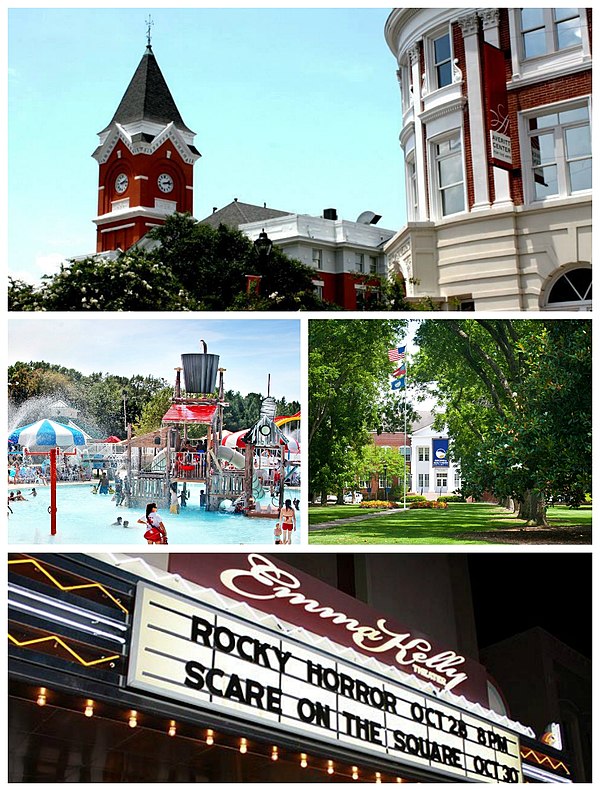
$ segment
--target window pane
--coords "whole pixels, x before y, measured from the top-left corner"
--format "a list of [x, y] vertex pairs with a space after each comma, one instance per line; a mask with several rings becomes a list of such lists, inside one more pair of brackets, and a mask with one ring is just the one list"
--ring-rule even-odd
[[569, 176], [571, 192], [581, 191], [582, 190], [591, 189], [592, 183], [592, 168], [591, 159], [581, 161], [577, 161], [569, 164]]
[[445, 158], [439, 162], [439, 183], [442, 188], [462, 181], [462, 164], [461, 157], [456, 155]]
[[564, 22], [561, 22], [556, 25], [557, 39], [557, 49], [562, 49], [577, 46], [581, 46], [581, 36], [580, 21], [578, 17]]
[[558, 123], [558, 113], [551, 113], [544, 115], [538, 116], [530, 119], [529, 125], [531, 130], [546, 128], [557, 125]]
[[523, 8], [521, 11], [521, 30], [524, 31], [543, 26], [544, 24], [544, 16], [542, 8]]
[[452, 83], [452, 66], [450, 62], [447, 62], [437, 67], [437, 87], [439, 88], [443, 87]]
[[550, 166], [546, 167], [534, 169], [534, 175], [535, 195], [536, 199], [541, 199], [547, 196], [556, 194], [558, 193], [557, 170], [557, 166]]
[[576, 157], [591, 155], [591, 147], [590, 130], [588, 126], [566, 128], [565, 134], [567, 153], [567, 158], [572, 159]]
[[589, 114], [587, 105], [579, 107], [566, 111], [560, 112], [559, 117], [561, 123], [568, 123], [576, 121], [585, 120], [587, 121], [589, 118]]
[[545, 55], [547, 51], [545, 30], [543, 27], [542, 29], [523, 34], [523, 38], [524, 54], [525, 58], [531, 58]]
[[554, 8], [554, 17], [556, 21], [560, 21], [564, 20], [571, 19], [575, 17], [579, 18], [578, 10], [575, 8]]
[[436, 65], [446, 60], [450, 59], [451, 55], [450, 46], [450, 36], [447, 34], [433, 41], [434, 48], [434, 58]]
[[444, 216], [456, 213], [464, 210], [464, 196], [462, 184], [454, 187], [450, 187], [442, 191], [442, 213]]
[[556, 158], [555, 153], [554, 133], [548, 133], [543, 135], [536, 135], [531, 138], [532, 160], [534, 166], [551, 163], [555, 162]]
[[561, 277], [556, 283], [552, 289], [548, 299], [548, 303], [573, 302], [591, 299], [591, 269], [582, 269], [584, 268], [570, 271]]

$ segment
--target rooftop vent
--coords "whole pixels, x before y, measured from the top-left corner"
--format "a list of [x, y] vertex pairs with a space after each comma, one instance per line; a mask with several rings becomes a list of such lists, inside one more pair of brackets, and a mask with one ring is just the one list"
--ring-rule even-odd
[[337, 211], [335, 208], [328, 208], [323, 210], [323, 218], [329, 220], [338, 220]]
[[359, 216], [356, 222], [360, 224], [371, 224], [375, 225], [382, 217], [371, 211], [363, 211]]

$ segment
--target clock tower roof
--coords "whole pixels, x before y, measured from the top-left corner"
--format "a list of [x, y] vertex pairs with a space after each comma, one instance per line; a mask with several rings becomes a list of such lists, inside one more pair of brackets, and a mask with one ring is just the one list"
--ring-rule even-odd
[[148, 122], [165, 126], [171, 122], [181, 131], [194, 134], [184, 123], [155, 57], [150, 44], [148, 44], [140, 62], [111, 121], [99, 134], [107, 132], [113, 125], [118, 124], [123, 126], [144, 122]]

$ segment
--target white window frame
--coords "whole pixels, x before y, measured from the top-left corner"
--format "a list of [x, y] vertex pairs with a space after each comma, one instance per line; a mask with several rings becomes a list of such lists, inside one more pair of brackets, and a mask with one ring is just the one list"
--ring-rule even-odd
[[430, 462], [430, 450], [429, 446], [417, 446], [417, 456], [418, 462]]
[[410, 61], [400, 64], [400, 84], [402, 99], [402, 104], [403, 112], [408, 111], [414, 104], [414, 98], [412, 89], [412, 67]]
[[524, 58], [520, 8], [508, 8], [511, 43], [513, 82], [521, 82], [529, 78], [538, 79], [549, 72], [559, 71], [562, 77], [571, 68], [576, 69], [584, 63], [591, 61], [590, 43], [586, 9], [582, 8], [575, 9], [579, 12], [581, 36], [581, 46], [573, 46], [562, 49], [556, 49], [553, 8], [545, 8], [545, 21], [544, 25], [547, 38], [552, 40], [551, 46], [547, 54], [528, 58]]
[[369, 255], [369, 274], [378, 274], [378, 268], [379, 260], [378, 256], [374, 255]]
[[415, 152], [413, 148], [410, 153], [407, 153], [405, 158], [407, 203], [408, 215], [409, 221], [417, 221], [419, 216], [418, 195], [418, 182], [416, 162]]
[[[442, 90], [453, 84], [455, 80], [454, 59], [452, 28], [451, 23], [437, 29], [424, 38], [425, 72], [425, 93], [429, 94], [439, 90]], [[450, 55], [449, 59], [451, 74], [450, 82], [442, 86], [438, 85], [437, 66], [435, 59], [435, 51], [434, 42], [447, 35], [449, 37]]]
[[325, 283], [321, 280], [312, 280], [312, 283], [316, 297], [322, 301], [323, 299], [323, 291]]
[[[449, 130], [443, 134], [433, 137], [428, 140], [430, 191], [433, 217], [440, 220], [466, 213], [468, 204], [464, 138], [462, 128]], [[445, 157], [436, 155], [437, 146], [455, 138], [460, 141], [460, 156], [462, 172], [462, 181], [456, 184], [462, 183], [463, 197], [463, 208], [458, 211], [443, 215], [443, 207], [441, 191], [439, 180], [438, 162]]]
[[417, 490], [429, 490], [429, 473], [418, 473], [418, 483]]
[[365, 255], [361, 252], [355, 252], [355, 267], [357, 272], [363, 274], [364, 272]]
[[[586, 106], [588, 111], [588, 123], [591, 137], [591, 104], [590, 97], [578, 97], [577, 99], [541, 106], [519, 113], [519, 131], [522, 165], [525, 205], [538, 204], [564, 199], [569, 197], [591, 194], [591, 188], [571, 192], [569, 187], [568, 164], [566, 158], [566, 150], [564, 133], [565, 129], [584, 126], [584, 122], [574, 122], [546, 128], [555, 130], [555, 159], [557, 170], [558, 192], [541, 198], [536, 198], [533, 174], [534, 165], [530, 139], [537, 135], [529, 129], [529, 120], [540, 116], [564, 112]], [[561, 133], [556, 135], [556, 129]]]
[[[441, 490], [448, 489], [448, 480], [449, 476], [447, 471], [441, 472], [443, 471], [437, 471], [435, 475], [436, 475], [436, 488]], [[442, 482], [445, 481], [445, 483]]]
[[[519, 53], [522, 61], [540, 58], [544, 58], [571, 49], [581, 49], [582, 44], [565, 47], [559, 47], [557, 26], [561, 24], [561, 20], [557, 21], [554, 12], [558, 9], [551, 7], [540, 9], [544, 18], [541, 27], [532, 28], [525, 31], [522, 27], [522, 8], [518, 8], [516, 16], [519, 34]], [[526, 56], [525, 52], [524, 35], [529, 31], [544, 29], [545, 46], [545, 51], [539, 55]], [[573, 8], [573, 18], [577, 17], [580, 21], [580, 27], [582, 22], [580, 9]]]
[[323, 249], [312, 248], [312, 262], [314, 267], [318, 270], [322, 270], [323, 266]]

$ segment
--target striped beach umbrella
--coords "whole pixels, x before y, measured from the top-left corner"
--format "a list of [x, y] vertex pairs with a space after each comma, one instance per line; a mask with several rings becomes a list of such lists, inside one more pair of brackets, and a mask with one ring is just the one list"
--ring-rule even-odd
[[86, 445], [85, 433], [73, 426], [67, 426], [48, 419], [43, 419], [31, 424], [18, 428], [11, 433], [8, 439], [9, 443], [19, 445], [31, 451], [54, 447], [63, 448]]

